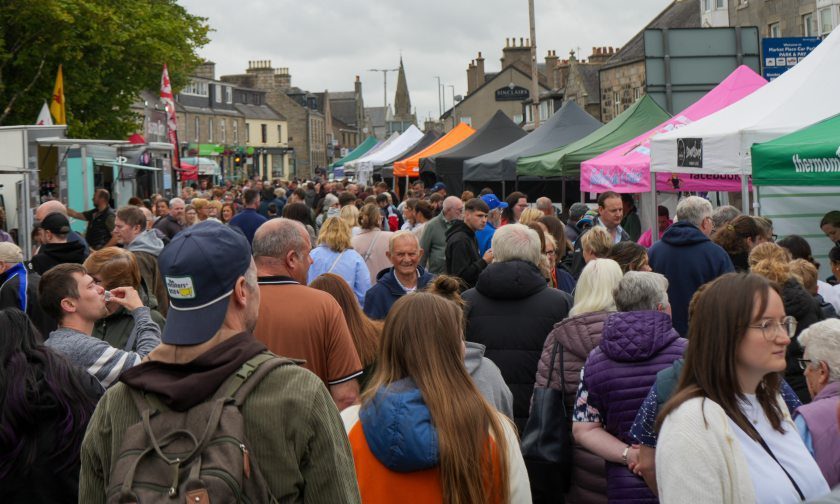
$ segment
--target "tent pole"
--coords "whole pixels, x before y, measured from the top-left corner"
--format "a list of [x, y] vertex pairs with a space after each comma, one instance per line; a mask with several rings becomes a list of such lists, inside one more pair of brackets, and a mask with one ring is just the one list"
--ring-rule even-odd
[[651, 190], [652, 214], [654, 217], [652, 221], [651, 232], [651, 243], [653, 244], [659, 240], [658, 220], [658, 216], [656, 200], [656, 173], [652, 171], [650, 172], [651, 180]]
[[758, 187], [754, 184], [752, 189], [753, 195], [753, 207], [755, 216], [760, 216], [761, 212], [761, 208], [759, 198]]
[[561, 180], [562, 180], [561, 199], [562, 197], [562, 211], [566, 211], [567, 210], [566, 205], [566, 200], [567, 196], [566, 189], [566, 180], [564, 176]]
[[502, 180], [502, 199], [504, 200], [506, 197], [506, 181], [504, 180]]
[[742, 207], [742, 211], [744, 215], [750, 215], [749, 194], [748, 179], [748, 175], [742, 173], [740, 176], [741, 178]]

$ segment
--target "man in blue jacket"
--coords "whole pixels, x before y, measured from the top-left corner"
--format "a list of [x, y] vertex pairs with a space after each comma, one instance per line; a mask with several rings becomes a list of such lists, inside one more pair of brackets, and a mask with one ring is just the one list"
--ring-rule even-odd
[[734, 267], [728, 254], [719, 246], [709, 239], [712, 229], [712, 206], [709, 201], [697, 196], [690, 196], [679, 203], [676, 210], [678, 221], [666, 230], [661, 241], [656, 242], [649, 250], [649, 260], [652, 270], [665, 276], [669, 282], [668, 295], [671, 302], [673, 326], [682, 336], [686, 336], [688, 331], [688, 309], [689, 303], [696, 290], [702, 285], [726, 273], [734, 271]]
[[389, 243], [389, 249], [386, 254], [393, 265], [392, 269], [384, 270], [379, 273], [376, 284], [367, 291], [364, 301], [364, 311], [371, 319], [384, 319], [395, 302], [404, 295], [423, 289], [436, 276], [425, 271], [419, 264], [423, 253], [416, 235], [409, 231], [399, 231], [391, 236]]

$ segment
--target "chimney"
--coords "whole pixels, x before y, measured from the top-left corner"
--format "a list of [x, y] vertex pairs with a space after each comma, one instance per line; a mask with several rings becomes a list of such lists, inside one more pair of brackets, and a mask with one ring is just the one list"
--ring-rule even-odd
[[554, 50], [549, 50], [545, 58], [545, 71], [546, 75], [549, 80], [549, 88], [554, 89], [559, 88], [557, 76], [557, 66], [558, 58]]
[[199, 64], [196, 68], [193, 73], [194, 76], [204, 78], [210, 80], [215, 80], [215, 63], [211, 61], [206, 61]]
[[516, 38], [512, 38], [512, 44], [506, 46], [503, 50], [503, 54], [501, 60], [501, 68], [504, 68], [514, 63], [521, 63], [526, 68], [530, 68], [531, 61], [530, 44], [526, 45], [524, 37], [520, 37], [518, 45], [517, 46]]
[[475, 60], [475, 75], [476, 87], [479, 87], [484, 84], [485, 80], [485, 72], [484, 59], [480, 50], [476, 59]]
[[476, 68], [473, 60], [468, 64], [467, 73], [467, 94], [472, 93], [476, 88], [476, 71], [475, 73]]
[[[290, 89], [291, 85], [291, 77], [288, 67], [282, 67], [273, 70], [274, 74], [274, 82], [277, 87], [282, 90], [286, 90]], [[271, 70], [270, 61], [268, 70]]]
[[593, 51], [589, 58], [589, 63], [591, 64], [602, 65], [610, 58], [611, 54], [608, 47], [593, 47]]

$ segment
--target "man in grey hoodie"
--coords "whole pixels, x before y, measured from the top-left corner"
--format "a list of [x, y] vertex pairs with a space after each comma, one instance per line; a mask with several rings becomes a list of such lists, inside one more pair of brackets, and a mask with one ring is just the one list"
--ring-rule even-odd
[[498, 367], [489, 359], [484, 357], [485, 345], [473, 342], [465, 342], [465, 366], [483, 397], [499, 411], [513, 421], [513, 396], [505, 382]]
[[147, 229], [147, 220], [145, 215], [139, 207], [133, 206], [127, 206], [119, 209], [116, 214], [114, 232], [117, 239], [127, 250], [133, 253], [137, 261], [148, 298], [150, 307], [157, 310], [160, 314], [166, 317], [168, 310], [168, 296], [159, 270], [157, 258], [164, 247], [164, 243], [158, 236], [154, 229]]
[[74, 364], [84, 369], [98, 380], [105, 389], [116, 382], [122, 372], [136, 365], [160, 343], [160, 330], [158, 325], [151, 320], [149, 308], [144, 306], [137, 291], [130, 287], [119, 287], [110, 291], [110, 301], [117, 303], [130, 312], [136, 321], [128, 342], [136, 342], [137, 352], [128, 352], [113, 347], [104, 341], [91, 336], [96, 321], [108, 315], [104, 289], [94, 281], [83, 266], [75, 263], [57, 265], [45, 273], [39, 285], [39, 300], [44, 311], [58, 322], [58, 329], [50, 333], [45, 345], [63, 354]]

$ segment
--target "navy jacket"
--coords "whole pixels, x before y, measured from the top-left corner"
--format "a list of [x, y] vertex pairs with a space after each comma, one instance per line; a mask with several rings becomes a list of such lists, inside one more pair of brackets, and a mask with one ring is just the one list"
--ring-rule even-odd
[[[397, 280], [394, 273], [393, 268], [381, 270], [377, 276], [377, 283], [365, 293], [363, 312], [372, 319], [384, 319], [395, 302], [406, 293]], [[434, 274], [427, 272], [419, 265], [417, 271], [419, 275], [417, 289], [421, 290], [425, 288], [427, 284], [435, 278]]]
[[665, 276], [669, 282], [668, 293], [672, 311], [673, 327], [684, 337], [688, 331], [688, 305], [693, 295], [700, 286], [726, 273], [733, 272], [734, 267], [729, 256], [721, 247], [714, 243], [696, 226], [687, 222], [676, 222], [666, 230], [661, 240], [655, 243], [649, 250], [649, 260], [652, 270]]
[[267, 221], [266, 217], [259, 214], [255, 209], [249, 208], [245, 208], [243, 211], [234, 216], [230, 222], [230, 226], [237, 227], [242, 230], [249, 243], [252, 243], [254, 235], [260, 225]]

